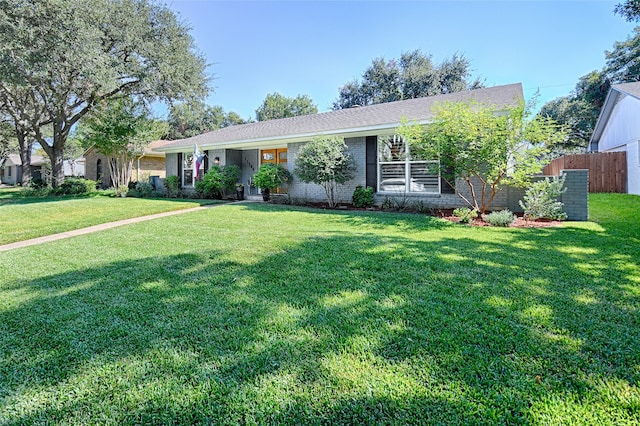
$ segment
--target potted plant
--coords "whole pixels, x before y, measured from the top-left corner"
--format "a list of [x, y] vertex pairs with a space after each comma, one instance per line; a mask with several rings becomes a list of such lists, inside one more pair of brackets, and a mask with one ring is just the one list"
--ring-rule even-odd
[[289, 171], [280, 164], [264, 163], [259, 169], [254, 176], [254, 182], [257, 187], [261, 188], [264, 201], [269, 201], [271, 190], [277, 188], [290, 179], [291, 175]]

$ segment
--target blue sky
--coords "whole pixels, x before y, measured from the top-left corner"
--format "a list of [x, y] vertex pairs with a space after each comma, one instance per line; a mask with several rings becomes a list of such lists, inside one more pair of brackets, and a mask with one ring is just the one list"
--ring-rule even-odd
[[527, 100], [540, 90], [539, 106], [551, 99], [569, 94], [581, 76], [605, 65], [604, 51], [612, 49], [614, 42], [626, 40], [634, 26], [612, 12], [617, 1], [329, 1], [249, 1], [169, 0], [168, 6], [190, 25], [198, 48], [210, 64], [208, 71], [213, 77], [213, 90], [206, 102], [211, 105], [220, 105], [227, 111], [235, 111], [245, 118], [255, 117], [255, 110], [269, 93], [277, 92], [290, 97], [305, 93], [312, 98], [321, 112], [329, 110], [342, 85], [360, 76], [375, 57], [398, 58], [402, 52], [418, 49], [433, 56], [438, 63], [456, 53], [461, 54], [470, 60], [473, 73], [489, 86], [522, 82]]

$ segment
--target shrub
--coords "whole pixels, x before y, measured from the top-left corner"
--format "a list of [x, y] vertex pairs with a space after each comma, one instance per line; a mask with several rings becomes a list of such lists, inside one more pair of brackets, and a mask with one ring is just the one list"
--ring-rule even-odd
[[374, 191], [372, 187], [363, 187], [359, 185], [354, 191], [352, 198], [353, 206], [359, 208], [368, 208], [374, 206]]
[[277, 165], [270, 163], [264, 163], [259, 169], [254, 176], [254, 182], [256, 186], [262, 189], [271, 189], [279, 187], [285, 182], [289, 180], [291, 176], [288, 170], [279, 164]]
[[154, 191], [153, 186], [150, 182], [138, 181], [135, 186], [135, 190], [139, 195], [139, 196], [144, 198], [146, 197], [150, 197], [153, 193]]
[[232, 165], [221, 166], [223, 190], [231, 192], [234, 191], [237, 183], [240, 181], [242, 174], [240, 167]]
[[550, 179], [548, 178], [533, 183], [527, 190], [523, 198], [519, 203], [524, 211], [525, 218], [530, 219], [539, 219], [562, 220], [566, 219], [567, 215], [563, 211], [563, 203], [558, 201], [558, 197], [567, 189], [563, 189], [565, 178], [560, 178], [554, 177]]
[[164, 181], [164, 186], [166, 190], [166, 196], [170, 198], [174, 198], [179, 196], [181, 187], [180, 178], [174, 175], [166, 177]]
[[454, 216], [460, 218], [459, 222], [462, 223], [470, 223], [473, 219], [478, 217], [478, 213], [476, 210], [465, 207], [461, 208], [458, 208], [454, 209], [453, 214]]
[[434, 215], [434, 210], [432, 206], [427, 202], [419, 199], [414, 202], [412, 206], [413, 208], [417, 213], [428, 214]]
[[205, 174], [202, 180], [196, 182], [195, 186], [196, 194], [203, 198], [207, 198], [222, 199], [224, 186], [224, 177], [220, 167], [218, 166], [212, 166]]
[[393, 209], [399, 212], [404, 212], [411, 208], [411, 198], [405, 193], [401, 193], [401, 194], [394, 196], [391, 198], [393, 205]]
[[57, 195], [82, 195], [91, 193], [96, 191], [96, 182], [92, 180], [77, 178], [66, 178], [59, 186], [54, 189], [54, 193]]
[[35, 190], [38, 190], [49, 187], [46, 181], [40, 178], [36, 178], [31, 181], [29, 187]]
[[515, 221], [516, 217], [512, 212], [507, 209], [504, 210], [493, 212], [482, 216], [483, 220], [493, 226], [499, 226], [506, 227], [510, 225]]

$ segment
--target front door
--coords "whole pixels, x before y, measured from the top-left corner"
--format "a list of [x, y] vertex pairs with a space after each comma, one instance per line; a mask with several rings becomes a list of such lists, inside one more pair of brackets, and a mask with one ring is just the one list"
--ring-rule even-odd
[[[281, 148], [277, 149], [267, 149], [261, 151], [261, 164], [269, 163], [278, 164], [282, 164], [286, 169], [287, 165], [287, 148]], [[287, 193], [287, 188], [280, 187], [276, 189], [276, 193], [285, 194]]]

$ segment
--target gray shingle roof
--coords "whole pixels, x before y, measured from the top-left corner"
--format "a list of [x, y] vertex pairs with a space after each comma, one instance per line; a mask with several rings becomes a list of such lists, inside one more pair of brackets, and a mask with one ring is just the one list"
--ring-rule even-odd
[[640, 99], [640, 82], [632, 82], [630, 83], [618, 84], [613, 86], [613, 88], [621, 92], [623, 92], [630, 95]]
[[514, 84], [434, 96], [339, 110], [309, 115], [231, 126], [173, 142], [156, 148], [157, 151], [169, 151], [198, 144], [202, 148], [211, 148], [218, 144], [227, 144], [279, 140], [288, 140], [305, 137], [310, 137], [320, 134], [345, 134], [359, 131], [397, 127], [402, 118], [412, 121], [427, 122], [432, 116], [432, 107], [439, 102], [472, 100], [501, 107], [515, 104], [523, 99], [523, 92], [521, 83]]
[[625, 95], [629, 95], [639, 100], [640, 100], [640, 82], [632, 82], [630, 83], [626, 83], [614, 85], [611, 88], [602, 107], [591, 137], [589, 147], [589, 151], [598, 151], [599, 147], [598, 147], [600, 139], [605, 129], [613, 111], [614, 107], [621, 98]]

